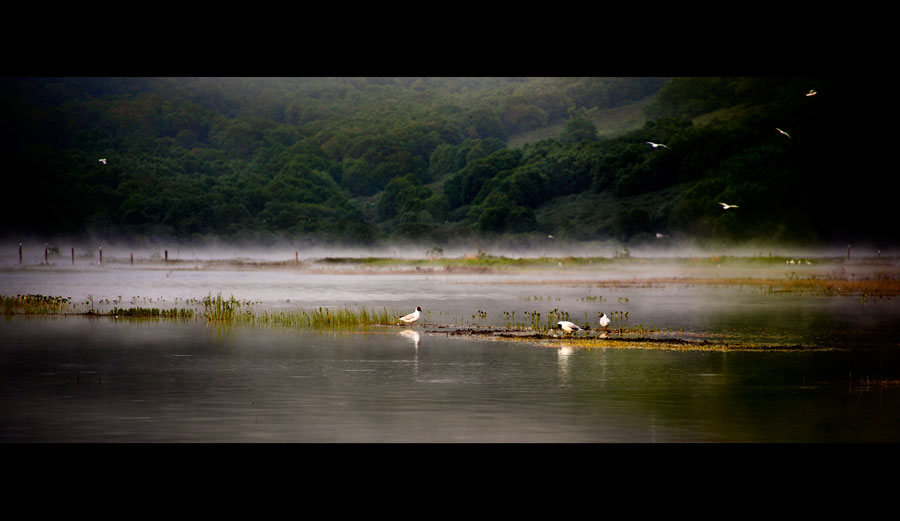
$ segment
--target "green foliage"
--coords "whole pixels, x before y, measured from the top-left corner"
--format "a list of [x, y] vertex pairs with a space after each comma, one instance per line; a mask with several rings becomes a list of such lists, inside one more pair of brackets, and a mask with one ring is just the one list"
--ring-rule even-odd
[[521, 151], [508, 149], [501, 149], [486, 157], [477, 159], [467, 164], [465, 168], [453, 175], [443, 184], [443, 190], [448, 199], [451, 209], [473, 202], [482, 191], [485, 183], [500, 175], [504, 175], [517, 166], [521, 155]]
[[16, 295], [12, 296], [0, 295], [0, 309], [4, 315], [19, 314], [33, 315], [38, 314], [63, 314], [68, 311], [71, 301], [71, 297], [37, 295], [31, 294], [29, 295]]
[[[852, 132], [867, 114], [880, 114], [859, 78], [708, 78], [354, 78], [11, 78], [0, 80], [0, 143], [6, 159], [4, 221], [5, 234], [75, 234], [90, 231], [146, 236], [162, 234], [185, 238], [213, 235], [225, 238], [291, 236], [373, 242], [377, 229], [435, 242], [465, 233], [511, 233], [575, 228], [592, 237], [635, 241], [659, 231], [695, 238], [738, 241], [766, 238], [831, 241], [863, 235], [874, 240], [893, 240], [894, 232], [880, 223], [893, 219], [879, 177], [884, 171], [864, 132]], [[659, 91], [645, 112], [649, 120], [641, 129], [601, 140], [590, 117], [598, 111], [638, 100]], [[508, 149], [504, 141], [512, 134], [545, 127], [567, 121], [559, 137]], [[543, 209], [579, 199], [602, 201], [604, 208], [572, 208], [555, 216]], [[641, 206], [659, 193], [669, 194], [663, 204]], [[722, 212], [719, 200], [742, 206], [738, 211]], [[646, 141], [665, 143], [669, 148], [651, 148]], [[776, 132], [775, 126], [791, 132], [791, 140]], [[819, 95], [804, 96], [813, 87]]]
[[498, 233], [511, 232], [524, 232], [532, 230], [536, 224], [535, 214], [530, 208], [524, 207], [511, 202], [504, 192], [497, 191], [490, 193], [481, 204], [471, 209], [470, 214], [476, 216], [477, 229], [482, 232]]
[[564, 143], [577, 143], [583, 141], [594, 141], [598, 140], [597, 129], [593, 122], [589, 120], [581, 118], [573, 118], [567, 122], [565, 129], [559, 136], [559, 140]]
[[396, 177], [387, 184], [379, 199], [377, 209], [378, 217], [383, 220], [393, 218], [399, 214], [410, 212], [416, 215], [425, 208], [425, 201], [432, 197], [432, 192], [422, 184], [412, 173], [402, 177]]

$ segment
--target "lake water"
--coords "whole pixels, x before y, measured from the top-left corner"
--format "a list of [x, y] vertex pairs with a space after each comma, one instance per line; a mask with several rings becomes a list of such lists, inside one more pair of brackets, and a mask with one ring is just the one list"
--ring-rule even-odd
[[[759, 289], [710, 286], [605, 287], [584, 283], [591, 279], [626, 278], [634, 274], [587, 270], [531, 273], [341, 272], [334, 270], [210, 270], [83, 266], [0, 270], [0, 294], [33, 293], [68, 296], [99, 309], [113, 308], [104, 301], [121, 299], [119, 306], [167, 307], [218, 292], [254, 302], [256, 309], [291, 309], [332, 305], [395, 309], [405, 314], [419, 304], [427, 314], [414, 328], [373, 328], [365, 332], [320, 332], [273, 326], [209, 326], [202, 320], [129, 320], [75, 316], [8, 317], [0, 321], [0, 411], [0, 442], [893, 442], [900, 439], [900, 387], [876, 383], [900, 376], [897, 348], [900, 337], [900, 310], [894, 299], [778, 294]], [[670, 336], [808, 347], [800, 350], [752, 352], [603, 348], [557, 348], [535, 343], [435, 335], [437, 325], [506, 325], [509, 312], [546, 311], [564, 309], [576, 322], [595, 321], [597, 311], [628, 311], [628, 323], [667, 329]]]

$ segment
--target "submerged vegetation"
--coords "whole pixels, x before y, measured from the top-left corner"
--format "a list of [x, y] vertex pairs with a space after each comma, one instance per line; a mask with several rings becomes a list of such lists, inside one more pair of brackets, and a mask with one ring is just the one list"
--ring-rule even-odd
[[894, 297], [900, 295], [900, 279], [894, 276], [883, 275], [878, 277], [862, 279], [836, 278], [825, 276], [811, 276], [807, 278], [789, 278], [783, 279], [764, 277], [724, 277], [720, 278], [698, 277], [652, 277], [625, 279], [549, 279], [521, 281], [517, 280], [503, 281], [479, 281], [478, 284], [507, 284], [571, 286], [611, 288], [655, 287], [667, 285], [677, 285], [686, 286], [697, 285], [757, 287], [773, 293], [810, 293], [828, 295], [873, 297]]

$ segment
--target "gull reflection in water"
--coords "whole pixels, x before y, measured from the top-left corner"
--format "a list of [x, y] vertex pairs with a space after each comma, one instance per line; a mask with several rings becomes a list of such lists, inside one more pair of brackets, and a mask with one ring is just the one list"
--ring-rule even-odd
[[408, 338], [412, 340], [416, 348], [418, 348], [421, 342], [421, 338], [419, 333], [411, 329], [407, 329], [400, 332], [399, 334]]
[[568, 367], [569, 357], [575, 350], [571, 347], [567, 347], [563, 346], [557, 348], [558, 360], [558, 367], [560, 375], [564, 381], [568, 379]]

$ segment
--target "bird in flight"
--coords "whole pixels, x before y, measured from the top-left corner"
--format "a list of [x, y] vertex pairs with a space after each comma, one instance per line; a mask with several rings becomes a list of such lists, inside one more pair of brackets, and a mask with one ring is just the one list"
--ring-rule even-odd
[[739, 208], [739, 206], [737, 205], [733, 205], [727, 204], [723, 202], [719, 202], [720, 205], [722, 205], [723, 209], [726, 210], [730, 208]]
[[417, 306], [415, 311], [405, 316], [399, 318], [398, 320], [410, 325], [417, 321], [420, 317], [421, 313], [421, 307]]
[[817, 93], [816, 91], [811, 89], [805, 96], [809, 97], [812, 96], [816, 95]]
[[788, 137], [789, 138], [791, 138], [791, 136], [786, 132], [776, 127], [776, 130], [780, 133]]
[[99, 162], [103, 163], [105, 166], [107, 163], [107, 159], [103, 158], [99, 159]]
[[650, 145], [654, 148], [662, 147], [665, 148], [670, 148], [665, 145], [651, 142], [647, 141], [649, 142], [645, 142], [645, 143]]

